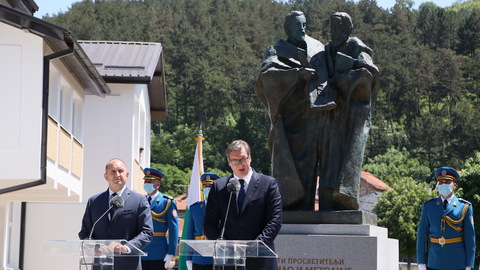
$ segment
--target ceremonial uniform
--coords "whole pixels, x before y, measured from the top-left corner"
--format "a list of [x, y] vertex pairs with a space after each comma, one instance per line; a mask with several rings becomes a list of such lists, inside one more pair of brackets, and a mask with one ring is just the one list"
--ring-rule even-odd
[[[417, 260], [418, 264], [426, 264], [428, 269], [447, 270], [462, 270], [474, 267], [475, 251], [475, 234], [473, 220], [473, 210], [470, 202], [456, 197], [453, 194], [447, 198], [440, 196], [424, 203], [417, 233]], [[444, 200], [446, 205], [444, 210]]]
[[[174, 198], [159, 192], [157, 186], [157, 191], [153, 194], [148, 192], [151, 196], [147, 195], [147, 199], [150, 203], [150, 207], [154, 229], [153, 238], [149, 245], [144, 248], [143, 251], [148, 253], [148, 256], [142, 257], [142, 264], [144, 269], [161, 269], [151, 264], [146, 264], [150, 261], [164, 261], [164, 259], [170, 257], [165, 263], [168, 265], [171, 257], [175, 255], [178, 242], [178, 221], [177, 206]], [[165, 176], [160, 172], [150, 168], [144, 170], [145, 174], [145, 178], [150, 180], [156, 177], [161, 179]], [[170, 256], [165, 255], [170, 254]]]
[[154, 230], [153, 239], [149, 245], [143, 251], [148, 252], [148, 256], [142, 258], [142, 260], [163, 260], [166, 254], [175, 254], [178, 240], [178, 225], [177, 208], [175, 200], [169, 196], [158, 192], [156, 197], [152, 199], [151, 205], [150, 207], [153, 220], [153, 224]]
[[[195, 240], [206, 240], [203, 230], [203, 222], [205, 214], [205, 211], [208, 199], [208, 193], [213, 182], [213, 181], [221, 177], [215, 174], [207, 172], [201, 176], [201, 180], [203, 184], [204, 190], [205, 200], [197, 202], [189, 206], [189, 214], [188, 221], [187, 234], [186, 239]], [[187, 256], [186, 259], [187, 261], [191, 260], [193, 265], [192, 270], [202, 269], [213, 269], [213, 257], [204, 257], [194, 252], [194, 256]]]
[[[207, 240], [203, 232], [203, 221], [205, 213], [206, 205], [206, 201], [202, 201], [194, 204], [190, 206], [189, 211], [189, 217], [187, 235], [186, 239], [203, 240]], [[213, 265], [213, 257], [191, 256], [187, 256], [186, 260], [192, 260], [193, 264], [208, 265]]]

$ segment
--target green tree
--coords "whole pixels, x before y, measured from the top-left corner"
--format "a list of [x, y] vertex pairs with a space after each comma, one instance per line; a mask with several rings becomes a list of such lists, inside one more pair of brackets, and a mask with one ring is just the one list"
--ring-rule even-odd
[[169, 195], [173, 197], [176, 197], [186, 192], [186, 188], [189, 183], [190, 176], [187, 172], [180, 170], [176, 167], [171, 165], [165, 164], [160, 164], [152, 163], [151, 167], [159, 170], [165, 174], [165, 178], [161, 180], [161, 184], [159, 190], [161, 193]]
[[459, 41], [458, 48], [458, 52], [471, 57], [475, 56], [477, 50], [480, 46], [480, 9], [473, 9], [472, 12], [466, 21], [464, 25], [460, 27], [458, 31]]
[[384, 227], [388, 228], [388, 234], [390, 238], [398, 239], [400, 256], [406, 256], [409, 270], [412, 259], [416, 257], [416, 236], [417, 228], [420, 218], [422, 204], [435, 196], [426, 183], [421, 183], [410, 177], [401, 177], [396, 182], [391, 185], [392, 189], [384, 192], [379, 198], [378, 202], [374, 207], [373, 211], [377, 215], [378, 221], [378, 225]]
[[421, 164], [418, 159], [410, 157], [409, 152], [405, 149], [400, 150], [393, 148], [388, 149], [386, 153], [377, 156], [363, 165], [363, 169], [367, 170], [389, 185], [392, 186], [402, 178], [409, 177], [421, 181], [426, 181], [431, 174], [431, 170], [426, 166]]

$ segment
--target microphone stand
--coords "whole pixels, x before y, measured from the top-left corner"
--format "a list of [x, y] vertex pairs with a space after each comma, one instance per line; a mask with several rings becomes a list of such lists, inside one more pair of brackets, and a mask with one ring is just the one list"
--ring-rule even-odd
[[[98, 218], [92, 226], [92, 228], [88, 237], [82, 240], [81, 249], [81, 260], [87, 269], [89, 268], [86, 265], [84, 245], [85, 240], [92, 240], [92, 237], [95, 225], [111, 210], [114, 206], [112, 203], [109, 208]], [[99, 248], [96, 244], [95, 249]]]
[[[217, 259], [217, 245], [219, 240], [225, 240], [224, 238], [224, 234], [227, 221], [232, 197], [233, 192], [230, 192], [230, 194], [227, 209], [225, 219], [225, 221], [222, 228], [220, 236], [215, 242], [214, 251], [214, 257], [216, 261]], [[224, 269], [225, 259], [225, 250], [223, 250], [222, 267], [221, 269]]]
[[224, 236], [225, 229], [228, 217], [229, 211], [230, 206], [233, 192], [231, 192], [230, 195], [228, 204], [225, 218], [225, 221], [222, 228], [220, 236], [217, 240], [225, 240], [223, 236]]
[[221, 230], [220, 237], [216, 240], [215, 241], [213, 258], [214, 256], [214, 265], [216, 265], [220, 264], [222, 266], [221, 269], [225, 269], [224, 268], [226, 261], [226, 252], [227, 254], [226, 247], [227, 249], [226, 243], [224, 243], [223, 254], [219, 254], [223, 257], [221, 257], [222, 260], [219, 264], [218, 257], [217, 252], [219, 248], [219, 247], [216, 246], [219, 245], [219, 241], [225, 240], [224, 235], [225, 230], [228, 218], [233, 193], [234, 193], [238, 192], [240, 188], [240, 184], [239, 181], [232, 177], [233, 178], [230, 178], [227, 184], [227, 189], [230, 193], [224, 222]]
[[102, 214], [96, 221], [93, 225], [90, 233], [88, 238], [85, 239], [88, 240], [92, 240], [92, 237], [95, 225], [114, 207], [113, 203], [107, 210], [107, 211]]

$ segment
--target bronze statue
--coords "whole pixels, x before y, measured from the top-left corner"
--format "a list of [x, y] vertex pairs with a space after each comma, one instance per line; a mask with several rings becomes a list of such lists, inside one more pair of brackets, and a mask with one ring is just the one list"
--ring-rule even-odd
[[356, 210], [361, 168], [370, 120], [371, 101], [376, 94], [379, 76], [378, 70], [371, 60], [371, 50], [358, 39], [349, 37], [353, 26], [347, 13], [336, 13], [331, 17], [332, 39], [326, 46], [305, 34], [306, 20], [303, 12], [293, 11], [286, 16], [284, 26], [288, 39], [279, 41], [265, 51], [261, 71], [256, 86], [257, 95], [268, 110], [271, 126], [268, 142], [272, 160], [272, 174], [278, 180], [283, 202], [283, 210], [314, 210], [317, 179], [320, 175], [319, 186], [320, 210]]

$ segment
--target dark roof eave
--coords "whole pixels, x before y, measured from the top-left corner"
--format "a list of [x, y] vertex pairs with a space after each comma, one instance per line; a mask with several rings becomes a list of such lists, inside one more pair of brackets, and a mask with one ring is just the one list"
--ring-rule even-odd
[[114, 83], [133, 84], [148, 84], [151, 82], [151, 78], [149, 77], [134, 77], [116, 76], [103, 76], [104, 81], [108, 83]]

